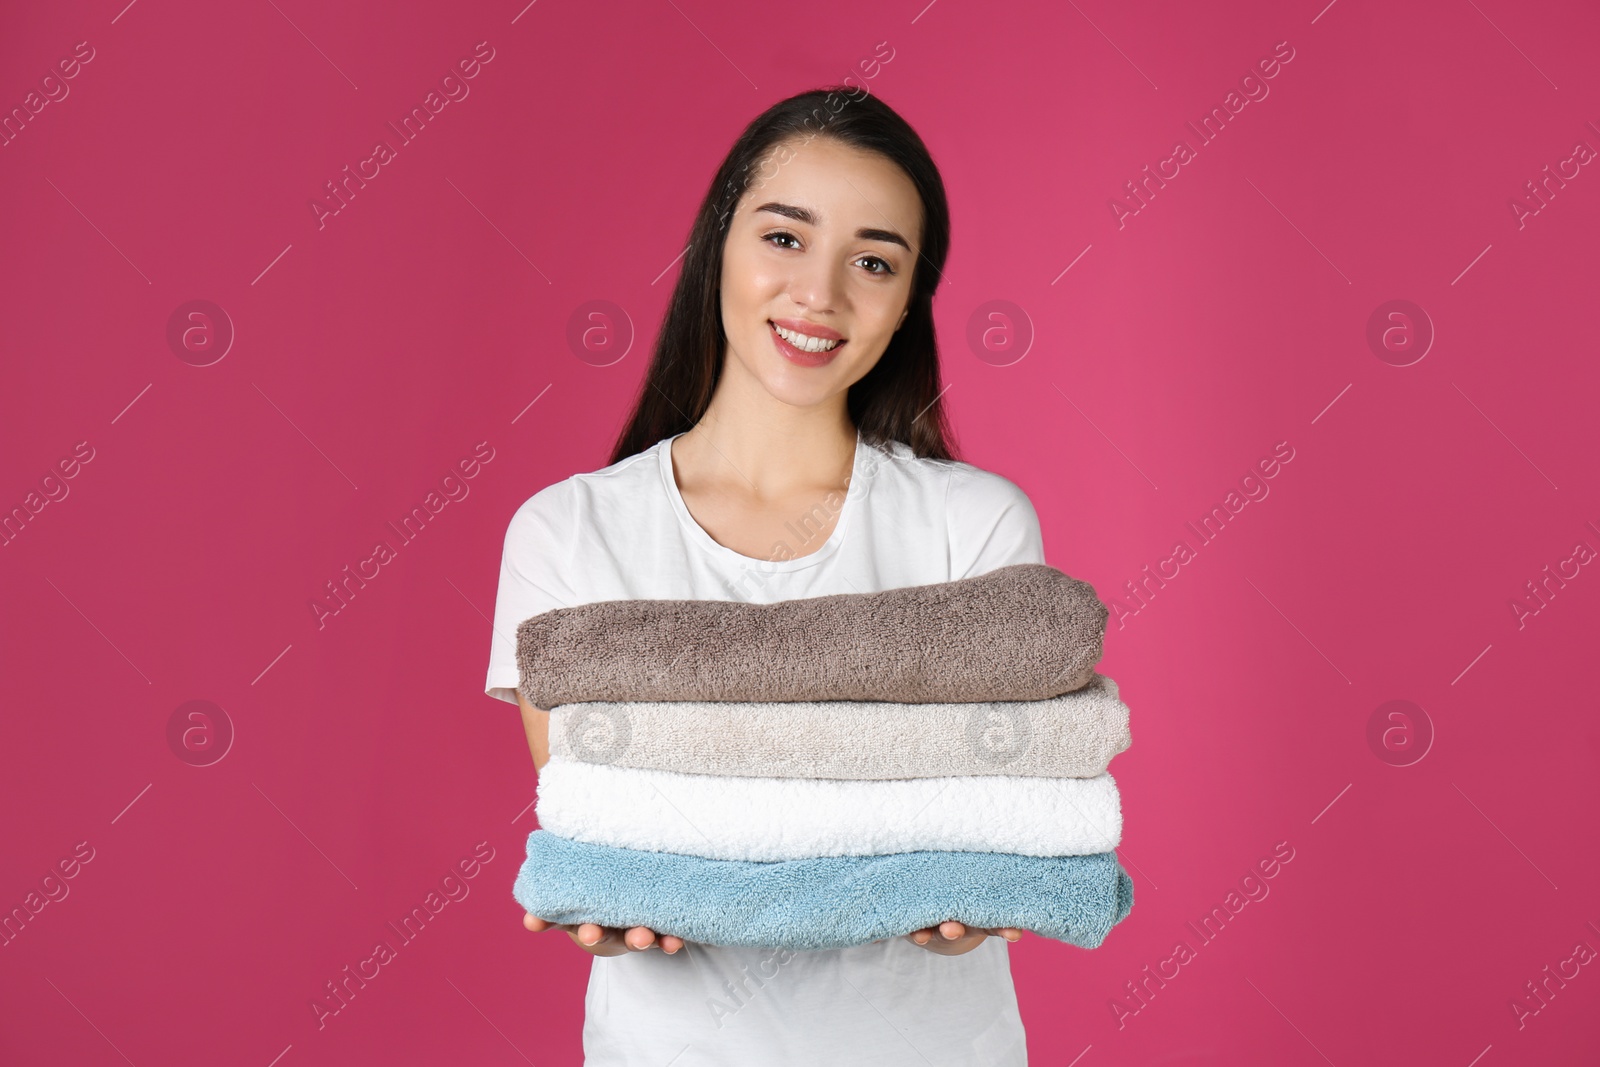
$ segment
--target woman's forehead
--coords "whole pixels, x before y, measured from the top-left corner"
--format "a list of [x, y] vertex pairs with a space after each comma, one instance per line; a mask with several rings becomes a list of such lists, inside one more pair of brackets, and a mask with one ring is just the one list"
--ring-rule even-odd
[[903, 234], [910, 243], [917, 238], [922, 206], [914, 184], [896, 164], [881, 155], [843, 145], [832, 139], [819, 137], [808, 143], [788, 146], [793, 150], [784, 153], [782, 143], [762, 158], [746, 190], [742, 211], [761, 215], [774, 221], [781, 215], [801, 224], [853, 232], [869, 229]]

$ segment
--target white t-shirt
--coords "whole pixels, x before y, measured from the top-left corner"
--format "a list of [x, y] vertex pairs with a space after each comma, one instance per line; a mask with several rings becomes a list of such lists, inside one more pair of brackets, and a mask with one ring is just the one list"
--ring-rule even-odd
[[[716, 599], [763, 603], [849, 592], [867, 592], [960, 579], [1014, 563], [1045, 563], [1038, 517], [1026, 493], [1006, 478], [962, 462], [917, 458], [905, 444], [877, 450], [859, 437], [848, 491], [829, 495], [812, 513], [789, 522], [785, 559], [757, 561], [719, 544], [689, 515], [672, 472], [669, 438], [596, 472], [575, 475], [535, 493], [512, 516], [505, 539], [485, 692], [516, 704], [515, 634], [521, 620], [556, 608], [613, 599]], [[899, 938], [843, 949], [797, 952], [688, 944], [671, 956], [658, 949], [593, 959], [585, 1002], [584, 1045], [587, 1067], [788, 1064], [976, 1064], [1004, 1067], [1026, 1063], [1025, 1041], [1003, 938], [989, 937], [967, 954], [943, 957]], [[820, 547], [816, 535], [831, 508], [839, 511], [837, 524]]]

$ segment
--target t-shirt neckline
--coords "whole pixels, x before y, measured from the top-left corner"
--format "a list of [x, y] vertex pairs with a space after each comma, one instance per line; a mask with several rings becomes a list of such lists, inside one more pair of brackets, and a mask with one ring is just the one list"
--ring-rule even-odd
[[829, 536], [821, 546], [811, 553], [785, 560], [764, 560], [747, 556], [719, 543], [693, 518], [683, 500], [672, 469], [671, 444], [682, 432], [663, 439], [657, 443], [658, 465], [665, 493], [688, 538], [707, 552], [728, 564], [769, 573], [792, 571], [814, 566], [834, 554], [845, 537], [850, 520], [867, 488], [867, 479], [862, 476], [867, 446], [857, 428], [851, 476], [838, 517]]

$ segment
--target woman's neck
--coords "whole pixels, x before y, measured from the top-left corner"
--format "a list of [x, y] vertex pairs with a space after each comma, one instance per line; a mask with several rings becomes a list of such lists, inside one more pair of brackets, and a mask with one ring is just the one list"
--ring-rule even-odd
[[731, 358], [703, 417], [674, 443], [673, 460], [689, 482], [702, 486], [722, 485], [757, 500], [775, 500], [824, 489], [846, 487], [853, 465], [857, 435], [846, 408], [844, 393], [807, 408], [779, 401], [758, 382], [742, 374]]

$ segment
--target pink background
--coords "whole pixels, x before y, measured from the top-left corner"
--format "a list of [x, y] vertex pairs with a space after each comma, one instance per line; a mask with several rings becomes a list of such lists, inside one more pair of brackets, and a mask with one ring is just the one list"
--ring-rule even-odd
[[[1105, 664], [1132, 710], [1133, 747], [1116, 761], [1137, 904], [1095, 952], [1031, 936], [1010, 950], [1033, 1060], [1042, 1064], [1556, 1064], [1600, 1057], [1600, 968], [1589, 962], [1519, 1022], [1512, 1000], [1600, 936], [1595, 645], [1600, 619], [1600, 566], [1562, 560], [1600, 548], [1594, 309], [1600, 166], [1586, 164], [1520, 225], [1510, 201], [1581, 142], [1600, 149], [1600, 14], [1584, 3], [1231, 4], [825, 5], [583, 4], [157, 4], [9, 4], [0, 41], [0, 103], [9, 114], [83, 40], [94, 56], [0, 151], [3, 341], [0, 507], [63, 490], [0, 547], [5, 614], [0, 909], [18, 908], [82, 841], [93, 856], [0, 951], [0, 1062], [36, 1064], [577, 1064], [587, 958], [558, 935], [528, 935], [509, 890], [532, 819], [534, 774], [516, 711], [482, 694], [502, 536], [515, 506], [546, 484], [601, 465], [640, 378], [698, 199], [743, 124], [780, 97], [855, 74], [917, 127], [941, 165], [953, 206], [953, 253], [937, 305], [948, 394], [967, 460], [1012, 477], [1038, 506], [1050, 562], [1134, 609], [1124, 586], [1188, 539], [1196, 555], [1108, 635]], [[321, 228], [309, 204], [482, 41], [494, 50], [469, 87]], [[309, 605], [482, 442], [494, 457], [393, 561], [320, 628]], [[493, 859], [320, 1030], [310, 1003], [482, 843]], [[167, 738], [174, 711], [192, 699], [220, 706], [235, 735], [220, 762], [191, 766]], [[592, 299], [620, 306], [636, 336], [620, 361], [568, 346], [571, 316]], [[1437, 336], [1421, 360], [1366, 340], [1373, 311], [1398, 298], [1421, 307]], [[168, 320], [191, 299], [218, 305], [236, 333], [223, 359], [168, 344]], [[1294, 55], [1211, 144], [1188, 130], [1283, 40]], [[1189, 530], [1282, 441], [1294, 458], [1205, 546]], [[1190, 929], [1282, 841], [1294, 856], [1209, 944]], [[1198, 155], [1120, 227], [1108, 202], [1182, 137]], [[968, 324], [998, 299], [1029, 350], [970, 348]], [[1141, 1002], [1126, 990], [1182, 939], [1195, 955]], [[1511, 604], [1548, 566], [1571, 577], [1520, 619]], [[1374, 745], [1368, 722], [1391, 699], [1422, 709]], [[93, 459], [49, 479], [84, 440]]]

